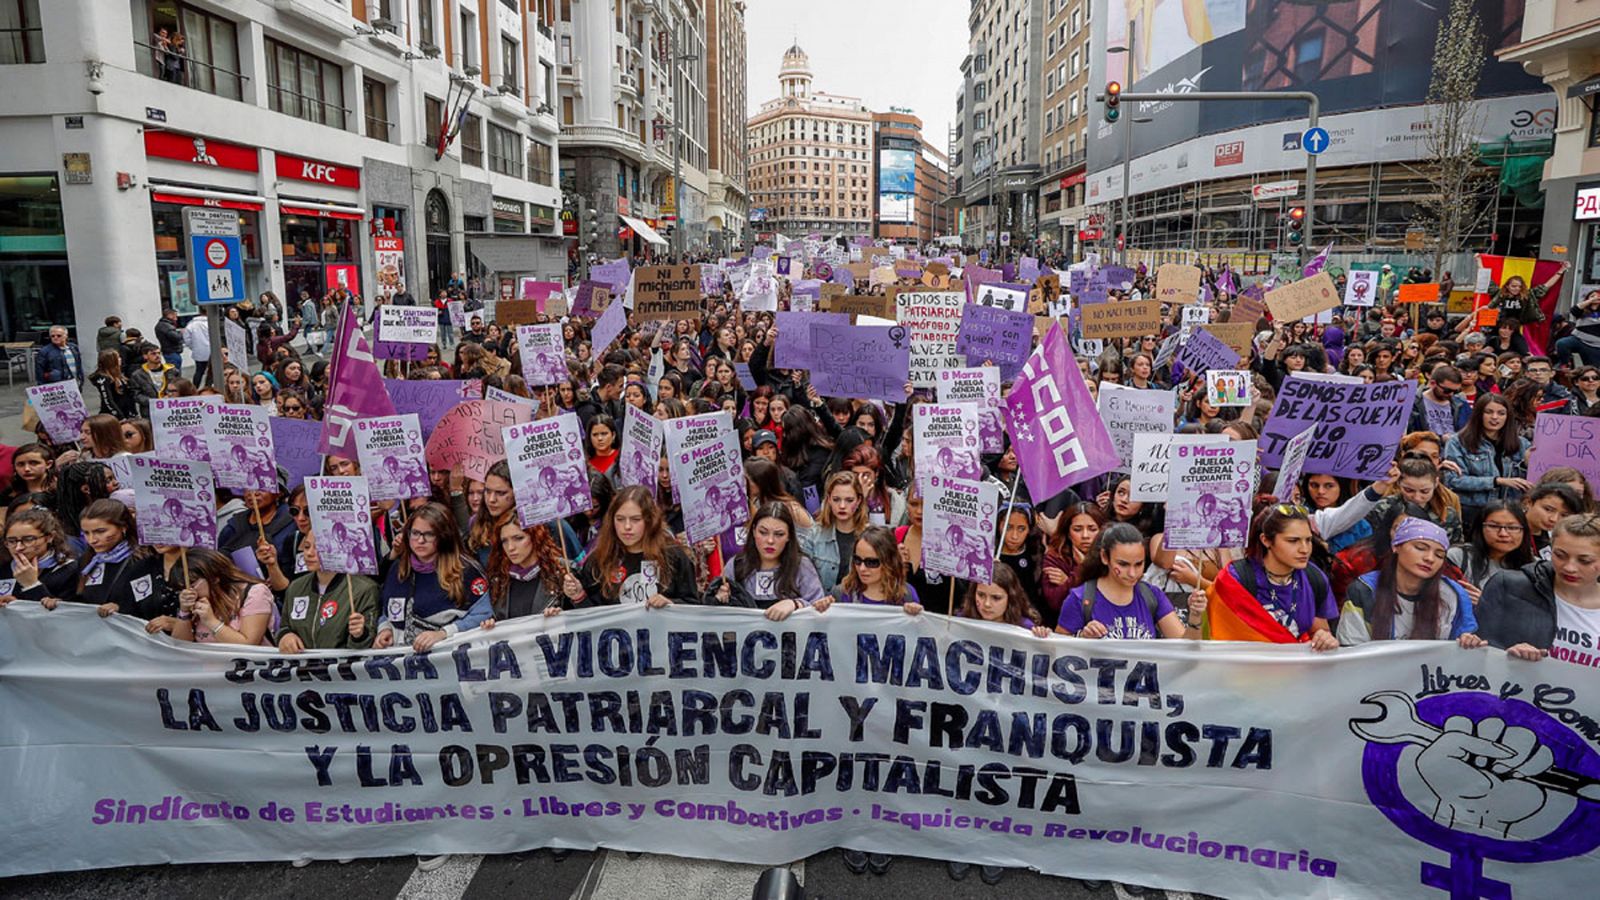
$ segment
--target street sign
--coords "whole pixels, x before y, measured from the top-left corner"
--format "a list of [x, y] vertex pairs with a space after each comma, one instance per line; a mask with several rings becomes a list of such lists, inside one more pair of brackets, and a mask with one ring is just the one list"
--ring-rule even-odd
[[185, 211], [185, 226], [189, 250], [195, 301], [201, 305], [234, 303], [246, 298], [238, 214], [230, 210], [189, 206]]
[[1319, 127], [1312, 127], [1304, 132], [1301, 139], [1303, 149], [1310, 155], [1319, 155], [1327, 149], [1330, 143], [1330, 136], [1326, 129]]

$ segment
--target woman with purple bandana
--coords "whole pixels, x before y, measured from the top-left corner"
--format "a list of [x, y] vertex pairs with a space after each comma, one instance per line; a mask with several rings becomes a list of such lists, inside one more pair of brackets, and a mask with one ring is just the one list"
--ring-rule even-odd
[[1392, 542], [1394, 548], [1378, 571], [1368, 573], [1349, 585], [1336, 633], [1341, 645], [1349, 646], [1375, 640], [1454, 640], [1477, 629], [1472, 600], [1463, 586], [1442, 574], [1449, 545], [1448, 535], [1441, 526], [1420, 517], [1401, 517], [1394, 528]]

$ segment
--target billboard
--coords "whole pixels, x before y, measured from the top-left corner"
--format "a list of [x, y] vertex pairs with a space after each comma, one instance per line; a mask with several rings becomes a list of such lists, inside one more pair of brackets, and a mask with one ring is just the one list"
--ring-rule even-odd
[[[1273, 0], [1095, 0], [1093, 47], [1132, 47], [1132, 53], [1091, 53], [1091, 94], [1113, 79], [1128, 92], [1255, 91], [1312, 90], [1320, 97], [1322, 115], [1423, 104], [1431, 77], [1435, 38], [1448, 3], [1359, 0], [1323, 0], [1314, 3]], [[1305, 104], [1285, 102], [1126, 103], [1124, 113], [1153, 119], [1133, 128], [1134, 158], [1196, 138], [1270, 122], [1305, 118]], [[1519, 42], [1525, 0], [1476, 0], [1489, 48], [1498, 49]], [[1478, 96], [1488, 98], [1550, 91], [1540, 79], [1525, 73], [1519, 64], [1498, 62], [1491, 56], [1483, 68]], [[1091, 173], [1121, 164], [1122, 137], [1093, 104], [1088, 164]], [[1221, 165], [1257, 168], [1247, 152], [1238, 160], [1237, 147], [1224, 147]]]
[[879, 169], [878, 184], [879, 202], [878, 221], [884, 223], [911, 223], [915, 221], [915, 187], [917, 150], [905, 149], [880, 149], [879, 154]]

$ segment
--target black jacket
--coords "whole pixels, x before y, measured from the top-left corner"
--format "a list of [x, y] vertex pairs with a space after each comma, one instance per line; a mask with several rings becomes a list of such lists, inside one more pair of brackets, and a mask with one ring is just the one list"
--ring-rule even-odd
[[163, 355], [181, 354], [185, 346], [183, 337], [184, 329], [163, 317], [156, 324], [155, 331], [160, 349]]
[[1549, 562], [1537, 561], [1517, 569], [1501, 571], [1493, 575], [1484, 587], [1475, 611], [1478, 624], [1477, 635], [1494, 647], [1505, 649], [1520, 643], [1526, 643], [1545, 650], [1553, 645], [1556, 629], [1556, 619], [1553, 566]]
[[94, 583], [85, 583], [77, 600], [97, 605], [108, 602], [116, 602], [120, 613], [134, 616], [148, 621], [163, 615], [177, 615], [179, 607], [177, 589], [167, 583], [163, 573], [161, 557], [157, 554], [149, 553], [143, 556], [136, 555], [119, 563], [108, 563], [100, 569]]

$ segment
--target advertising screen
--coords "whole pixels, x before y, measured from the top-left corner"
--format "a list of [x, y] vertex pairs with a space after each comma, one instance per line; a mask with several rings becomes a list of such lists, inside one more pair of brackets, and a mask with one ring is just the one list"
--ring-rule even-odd
[[906, 149], [881, 149], [879, 156], [879, 176], [878, 181], [879, 203], [878, 221], [888, 223], [909, 223], [915, 221], [915, 187], [917, 151]]

